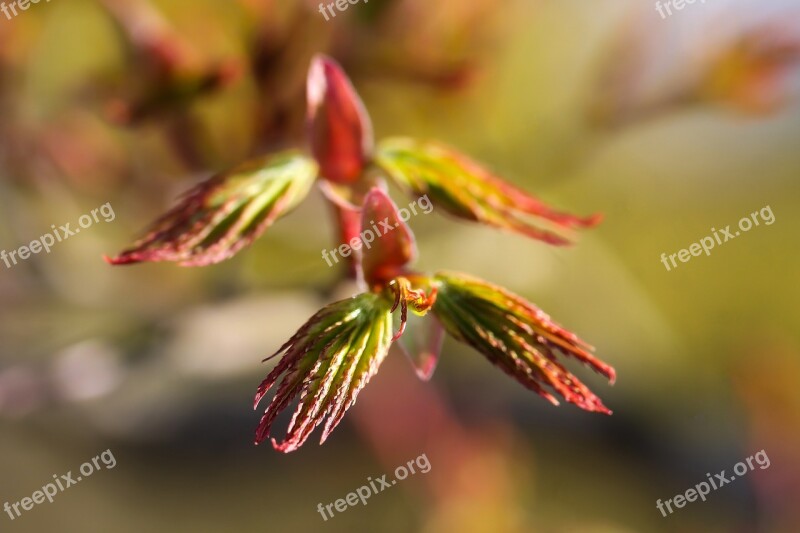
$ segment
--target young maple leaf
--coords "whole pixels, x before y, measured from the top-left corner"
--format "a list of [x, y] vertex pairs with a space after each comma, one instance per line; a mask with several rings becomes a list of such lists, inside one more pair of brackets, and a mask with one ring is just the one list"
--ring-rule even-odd
[[370, 119], [360, 98], [342, 69], [330, 58], [318, 56], [312, 60], [307, 83], [309, 157], [295, 151], [259, 158], [201, 184], [185, 195], [173, 209], [154, 223], [145, 236], [109, 262], [116, 265], [148, 261], [174, 261], [184, 266], [202, 266], [228, 259], [255, 240], [271, 223], [299, 203], [307, 193], [312, 182], [317, 181], [328, 199], [336, 206], [342, 242], [349, 242], [357, 230], [357, 216], [351, 212], [362, 205], [365, 193], [378, 181], [368, 169], [378, 167], [413, 194], [428, 195], [433, 204], [458, 217], [513, 231], [553, 244], [568, 244], [573, 229], [591, 227], [600, 221], [598, 216], [582, 218], [558, 212], [521, 190], [503, 181], [466, 156], [436, 143], [423, 143], [408, 139], [388, 139], [375, 148]]
[[219, 262], [232, 256], [255, 239], [278, 218], [291, 210], [306, 196], [317, 174], [317, 165], [312, 159], [295, 152], [286, 152], [252, 161], [200, 184], [186, 194], [178, 205], [154, 223], [145, 237], [113, 259], [107, 259], [111, 264], [118, 265], [149, 261], [175, 261], [184, 266], [201, 266]]
[[544, 387], [550, 387], [567, 401], [585, 410], [611, 414], [598, 398], [556, 359], [559, 353], [576, 359], [608, 378], [612, 384], [615, 380], [615, 370], [591, 354], [593, 348], [573, 334], [551, 321], [550, 317], [531, 303], [505, 289], [479, 279], [460, 274], [438, 273], [433, 279], [434, 286], [438, 289], [437, 300], [433, 311], [452, 337], [473, 347], [489, 360], [524, 386], [536, 392], [557, 406], [559, 401]]
[[[574, 358], [614, 381], [614, 369], [593, 356], [591, 347], [553, 321], [534, 305], [502, 288], [472, 277], [454, 273], [440, 273], [430, 277], [414, 273], [407, 268], [415, 256], [413, 234], [398, 216], [397, 208], [382, 189], [374, 188], [366, 195], [362, 216], [362, 231], [369, 231], [369, 220], [380, 217], [395, 229], [381, 235], [361, 256], [362, 276], [369, 290], [352, 298], [333, 303], [312, 316], [277, 353], [284, 356], [259, 386], [255, 399], [255, 407], [280, 378], [276, 393], [266, 409], [256, 432], [256, 445], [266, 439], [277, 415], [296, 398], [300, 398], [283, 442], [272, 441], [274, 449], [284, 452], [294, 451], [306, 441], [315, 428], [327, 418], [321, 440], [325, 441], [385, 358], [392, 343], [404, 334], [409, 314], [430, 321], [457, 340], [468, 344], [517, 381], [557, 405], [555, 394], [587, 411], [611, 414], [601, 401], [558, 360], [560, 355]], [[421, 378], [428, 379], [439, 356], [438, 348], [425, 345], [424, 365], [416, 369]], [[392, 314], [399, 309], [399, 329], [393, 335]]]
[[556, 245], [568, 244], [570, 240], [565, 236], [571, 229], [592, 227], [600, 222], [602, 217], [595, 215], [583, 218], [556, 211], [529, 194], [495, 176], [476, 162], [450, 148], [435, 142], [424, 143], [405, 138], [390, 138], [380, 143], [375, 154], [375, 162], [402, 186], [417, 195], [427, 195], [435, 205], [458, 217], [513, 231]]
[[321, 444], [338, 424], [346, 411], [355, 401], [359, 392], [376, 372], [389, 350], [392, 334], [390, 303], [376, 293], [364, 293], [354, 297], [331, 304], [314, 315], [275, 355], [283, 354], [282, 358], [259, 387], [255, 399], [254, 408], [258, 405], [269, 389], [281, 378], [277, 391], [266, 410], [256, 431], [256, 444], [266, 439], [277, 414], [287, 407], [296, 396], [301, 397], [282, 444], [272, 440], [274, 448], [283, 452], [293, 451], [303, 444], [314, 429], [327, 417]]

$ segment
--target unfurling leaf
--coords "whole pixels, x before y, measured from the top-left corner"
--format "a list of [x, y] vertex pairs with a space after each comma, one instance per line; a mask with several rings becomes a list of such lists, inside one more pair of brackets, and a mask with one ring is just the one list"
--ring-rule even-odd
[[219, 262], [231, 257], [263, 233], [275, 220], [295, 207], [306, 195], [317, 174], [317, 165], [310, 159], [295, 152], [286, 152], [250, 161], [226, 173], [215, 176], [186, 193], [175, 207], [153, 224], [146, 236], [115, 258], [106, 260], [117, 265], [149, 261], [175, 261], [184, 266], [202, 266]]
[[598, 215], [582, 218], [556, 211], [534, 197], [493, 175], [479, 164], [450, 148], [437, 143], [426, 143], [404, 138], [395, 138], [380, 142], [374, 157], [376, 163], [401, 185], [419, 195], [427, 195], [434, 204], [456, 216], [513, 231], [553, 244], [561, 245], [570, 243], [569, 231], [575, 228], [585, 228], [595, 226], [602, 219]]
[[327, 417], [321, 441], [325, 441], [349, 407], [355, 403], [358, 394], [376, 372], [389, 350], [392, 336], [392, 322], [389, 302], [377, 293], [366, 293], [328, 305], [317, 313], [273, 356], [283, 354], [282, 358], [259, 387], [255, 399], [256, 408], [266, 392], [281, 378], [276, 393], [266, 410], [256, 432], [256, 445], [267, 438], [276, 416], [299, 395], [300, 399], [282, 444], [272, 441], [274, 449], [284, 452], [290, 452], [300, 447], [320, 423]]
[[558, 353], [577, 359], [608, 378], [613, 383], [615, 376], [614, 369], [591, 355], [592, 348], [572, 333], [562, 328], [550, 320], [549, 316], [522, 298], [504, 289], [481, 280], [458, 274], [440, 273], [434, 278], [438, 285], [438, 295], [433, 311], [449, 334], [479, 351], [491, 362], [526, 387], [536, 392], [557, 406], [558, 400], [544, 387], [549, 387], [568, 401], [588, 411], [611, 413], [595, 395], [557, 360]]
[[370, 118], [360, 98], [345, 73], [335, 61], [325, 56], [319, 55], [312, 60], [307, 79], [308, 123], [308, 134], [312, 153], [320, 165], [321, 176], [333, 182], [343, 184], [352, 184], [360, 178], [373, 148], [374, 141]]
[[[391, 199], [382, 189], [375, 187], [365, 196], [361, 218], [361, 234], [364, 241], [362, 252], [362, 265], [364, 277], [369, 286], [384, 284], [389, 280], [403, 273], [406, 266], [416, 258], [416, 249], [414, 237], [407, 225], [401, 220], [397, 207]], [[372, 237], [367, 243], [368, 234]]]

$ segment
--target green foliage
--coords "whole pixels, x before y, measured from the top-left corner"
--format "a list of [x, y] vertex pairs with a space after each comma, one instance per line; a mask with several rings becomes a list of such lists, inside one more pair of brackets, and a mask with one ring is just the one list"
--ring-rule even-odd
[[307, 194], [317, 174], [317, 165], [313, 160], [296, 152], [286, 152], [249, 161], [227, 173], [218, 175], [190, 190], [173, 209], [153, 224], [146, 236], [109, 262], [113, 264], [126, 264], [147, 261], [176, 261], [185, 266], [203, 266], [227, 259], [252, 242], [278, 218], [293, 209]]
[[327, 417], [321, 440], [323, 443], [338, 424], [349, 407], [355, 403], [358, 394], [376, 372], [388, 352], [392, 337], [392, 325], [390, 304], [384, 297], [373, 293], [364, 293], [355, 297], [330, 304], [315, 314], [275, 355], [282, 354], [282, 359], [259, 387], [255, 401], [256, 407], [268, 390], [282, 377], [276, 393], [262, 417], [256, 436], [256, 445], [266, 439], [277, 414], [299, 395], [300, 401], [289, 425], [285, 440], [281, 443], [272, 442], [276, 449], [285, 452], [293, 451], [302, 445], [314, 429]]
[[582, 218], [555, 211], [536, 198], [493, 175], [478, 163], [450, 148], [435, 142], [425, 143], [406, 138], [390, 138], [379, 143], [374, 158], [376, 163], [401, 185], [419, 195], [427, 195], [435, 205], [458, 217], [513, 231], [553, 244], [561, 245], [570, 243], [567, 233], [574, 228], [595, 226], [601, 219], [597, 216]]
[[586, 410], [611, 414], [599, 398], [557, 361], [558, 352], [579, 360], [613, 381], [615, 377], [614, 370], [591, 354], [592, 348], [573, 334], [551, 321], [549, 316], [529, 302], [502, 288], [484, 281], [461, 274], [440, 273], [435, 276], [438, 289], [437, 301], [432, 310], [452, 337], [473, 347], [493, 363], [526, 387], [538, 393], [557, 406], [559, 401], [543, 387], [549, 386], [566, 400]]

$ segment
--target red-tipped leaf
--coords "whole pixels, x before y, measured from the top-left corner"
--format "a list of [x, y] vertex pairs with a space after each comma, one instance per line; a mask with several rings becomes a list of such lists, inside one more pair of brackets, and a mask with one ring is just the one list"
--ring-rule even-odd
[[427, 195], [433, 204], [458, 217], [517, 232], [527, 236], [557, 245], [570, 244], [573, 229], [591, 227], [600, 222], [601, 216], [580, 217], [557, 211], [524, 191], [498, 178], [478, 163], [450, 148], [437, 143], [426, 143], [404, 138], [383, 140], [376, 149], [375, 162], [402, 186], [419, 195]]
[[553, 322], [548, 315], [526, 300], [502, 288], [478, 279], [459, 274], [440, 273], [434, 278], [438, 284], [438, 295], [433, 311], [450, 335], [476, 349], [490, 361], [524, 386], [536, 392], [554, 404], [559, 405], [552, 391], [584, 410], [612, 414], [600, 399], [562, 365], [558, 355], [576, 359], [614, 382], [615, 369], [593, 356], [591, 347], [576, 336]]
[[314, 315], [275, 355], [282, 354], [282, 358], [259, 387], [255, 399], [256, 407], [271, 388], [280, 380], [275, 395], [269, 404], [258, 426], [254, 443], [258, 444], [267, 438], [277, 415], [299, 396], [299, 401], [284, 438], [280, 443], [272, 439], [273, 448], [287, 454], [303, 445], [315, 428], [327, 418], [321, 439], [323, 443], [341, 420], [345, 412], [354, 404], [359, 393], [377, 371], [389, 350], [392, 333], [391, 315], [388, 301], [376, 293], [365, 293], [355, 297], [331, 304]]
[[184, 195], [175, 207], [153, 224], [145, 236], [118, 256], [106, 261], [115, 265], [143, 262], [174, 261], [183, 266], [202, 266], [219, 262], [231, 257], [258, 237], [278, 218], [294, 208], [306, 195], [317, 174], [317, 165], [308, 158], [294, 152], [287, 152], [251, 161], [202, 183]]

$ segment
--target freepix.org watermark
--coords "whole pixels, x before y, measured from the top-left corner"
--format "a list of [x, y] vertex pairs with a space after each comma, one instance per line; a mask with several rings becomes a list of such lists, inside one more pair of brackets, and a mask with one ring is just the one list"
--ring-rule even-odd
[[[318, 11], [323, 15], [326, 21], [336, 17], [338, 12], [343, 12], [347, 10], [350, 5], [354, 5], [362, 2], [366, 4], [370, 0], [337, 0], [328, 4], [320, 3]], [[330, 18], [328, 14], [328, 13], [330, 13]]]
[[51, 225], [52, 232], [44, 234], [36, 240], [11, 251], [0, 250], [0, 258], [8, 269], [22, 261], [26, 260], [33, 254], [38, 254], [44, 250], [49, 255], [53, 246], [79, 233], [82, 229], [86, 229], [99, 222], [101, 217], [106, 222], [111, 222], [116, 219], [113, 208], [109, 202], [78, 218], [78, 227], [72, 228], [72, 224], [68, 223], [57, 228], [55, 224]]
[[346, 511], [348, 506], [352, 507], [360, 504], [367, 505], [367, 501], [373, 494], [377, 494], [401, 481], [414, 474], [418, 471], [424, 474], [430, 471], [431, 465], [425, 453], [410, 461], [403, 465], [398, 466], [395, 471], [395, 479], [390, 480], [386, 480], [387, 474], [373, 480], [370, 476], [367, 479], [367, 484], [360, 487], [354, 492], [348, 493], [345, 498], [337, 500], [324, 506], [320, 502], [317, 507], [317, 510], [325, 521], [334, 516], [333, 507], [340, 513]]
[[697, 2], [705, 4], [707, 0], [669, 0], [663, 3], [660, 1], [656, 1], [655, 7], [662, 19], [665, 19], [673, 14], [672, 8], [674, 7], [678, 12], [688, 6]]
[[[14, 17], [18, 16], [17, 7], [22, 11], [26, 11], [30, 8], [31, 4], [37, 4], [42, 0], [15, 0], [13, 1], [0, 3], [0, 9], [6, 16], [9, 21]], [[48, 3], [52, 0], [44, 0]]]
[[716, 490], [725, 485], [755, 469], [753, 462], [754, 460], [759, 466], [761, 470], [768, 468], [771, 463], [764, 449], [754, 455], [747, 458], [743, 461], [736, 464], [733, 469], [735, 475], [726, 476], [726, 471], [723, 470], [712, 478], [711, 473], [707, 474], [708, 482], [704, 481], [685, 491], [685, 493], [679, 494], [670, 499], [663, 502], [659, 499], [656, 504], [656, 508], [661, 512], [663, 517], [667, 518], [666, 508], [671, 515], [674, 511], [671, 506], [674, 504], [676, 508], [683, 508], [688, 501], [690, 503], [695, 501], [699, 498], [704, 502], [707, 496], [712, 490]]
[[106, 470], [113, 469], [117, 463], [113, 453], [109, 449], [81, 465], [79, 469], [80, 475], [74, 477], [72, 471], [59, 475], [53, 475], [54, 481], [46, 484], [36, 491], [29, 497], [25, 497], [14, 503], [5, 502], [3, 508], [12, 521], [21, 516], [22, 512], [31, 510], [34, 506], [42, 503], [46, 500], [51, 504], [56, 495], [90, 476], [96, 471], [101, 471], [101, 462]]
[[[363, 247], [370, 249], [376, 238], [379, 238], [399, 227], [399, 223], [392, 225], [388, 217], [376, 223], [374, 220], [369, 221], [372, 228], [362, 231], [360, 235], [351, 239], [349, 243], [344, 243], [337, 248], [330, 250], [322, 250], [322, 258], [327, 262], [328, 266], [332, 266], [340, 260], [337, 253], [344, 258], [349, 257], [353, 250], [359, 250]], [[418, 198], [415, 202], [409, 204], [408, 208], [399, 208], [398, 215], [401, 221], [406, 222], [412, 215], [418, 215], [417, 207], [421, 208], [423, 214], [429, 214], [433, 209], [433, 205], [427, 195]]]
[[768, 227], [775, 222], [775, 217], [769, 205], [761, 209], [750, 214], [750, 215], [739, 220], [738, 225], [739, 230], [735, 231], [731, 229], [731, 225], [727, 225], [724, 229], [718, 230], [711, 228], [712, 235], [704, 237], [698, 242], [693, 243], [686, 249], [681, 250], [668, 256], [665, 252], [661, 254], [661, 260], [667, 271], [677, 267], [676, 258], [682, 263], [686, 263], [694, 257], [699, 256], [704, 252], [708, 257], [711, 253], [711, 250], [716, 246], [721, 245], [739, 236], [744, 232], [749, 232], [754, 226], [759, 226], [762, 220]]

